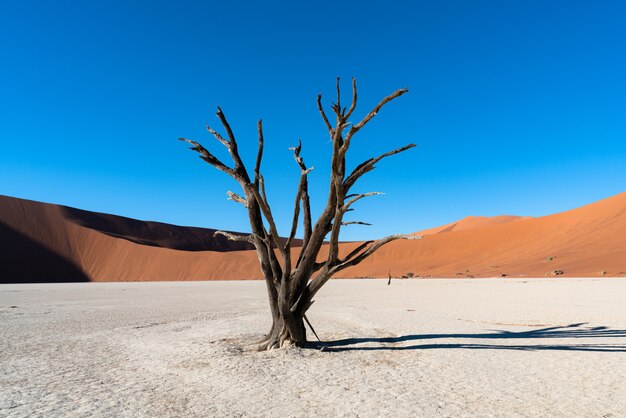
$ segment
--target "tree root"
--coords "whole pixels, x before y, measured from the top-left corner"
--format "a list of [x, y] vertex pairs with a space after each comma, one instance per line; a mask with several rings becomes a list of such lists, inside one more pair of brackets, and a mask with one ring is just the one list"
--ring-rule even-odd
[[280, 335], [267, 336], [266, 338], [258, 343], [257, 350], [260, 351], [270, 351], [275, 349], [292, 348], [298, 347], [302, 348], [306, 346], [306, 341], [302, 342], [297, 342], [290, 336], [285, 329]]

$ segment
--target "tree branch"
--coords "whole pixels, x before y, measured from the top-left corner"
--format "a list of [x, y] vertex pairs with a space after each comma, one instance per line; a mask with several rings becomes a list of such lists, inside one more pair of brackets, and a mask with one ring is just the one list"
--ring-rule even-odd
[[254, 173], [254, 184], [258, 187], [259, 182], [261, 165], [263, 153], [264, 143], [263, 127], [262, 123], [262, 119], [260, 119], [257, 124], [258, 136], [258, 148], [255, 166]]
[[235, 234], [225, 231], [223, 231], [219, 230], [214, 233], [214, 235], [221, 235], [225, 237], [229, 240], [232, 241], [245, 242], [254, 243], [254, 239], [253, 239], [252, 235], [241, 235]]
[[179, 138], [180, 141], [186, 142], [192, 145], [191, 150], [195, 151], [200, 154], [200, 158], [214, 167], [226, 173], [237, 180], [238, 180], [238, 175], [235, 170], [227, 166], [200, 144], [198, 142], [184, 138]]
[[303, 241], [302, 246], [303, 250], [307, 247], [312, 233], [312, 218], [311, 214], [310, 201], [308, 191], [308, 179], [309, 178], [305, 177], [303, 186], [302, 190], [303, 190], [301, 198], [303, 210]]
[[218, 132], [214, 130], [207, 124], [206, 127], [207, 131], [210, 133], [220, 142], [227, 148], [231, 147], [230, 146], [228, 141], [221, 136]]
[[341, 106], [341, 100], [340, 77], [336, 77], [336, 92], [337, 102], [332, 105], [332, 109], [336, 116], [337, 120], [337, 125], [340, 126], [343, 124], [343, 114]]
[[344, 262], [351, 259], [359, 253], [370, 244], [375, 241], [370, 240], [362, 243], [347, 255], [341, 262]]
[[271, 271], [272, 272], [273, 282], [276, 287], [279, 287], [283, 272], [279, 262], [275, 253], [273, 249], [272, 241], [264, 227], [260, 227], [263, 235], [254, 235], [261, 241], [262, 245], [257, 245], [255, 242], [255, 247], [257, 248], [257, 252], [262, 251], [263, 257], [266, 257]]
[[379, 192], [367, 192], [369, 193], [364, 193], [355, 195], [351, 195], [349, 196], [353, 196], [352, 199], [345, 203], [343, 207], [343, 211], [344, 213], [350, 210], [350, 206], [355, 203], [359, 200], [366, 197], [379, 195], [383, 195], [385, 193]]
[[351, 259], [346, 258], [346, 260], [331, 268], [331, 275], [346, 268], [357, 265], [387, 243], [400, 239], [411, 240], [420, 240], [424, 237], [422, 235], [408, 234], [395, 234], [374, 242], [371, 246], [357, 255], [354, 255]]
[[344, 120], [347, 120], [351, 116], [354, 111], [356, 107], [357, 101], [357, 91], [356, 78], [352, 78], [352, 102], [350, 107], [344, 117]]
[[337, 100], [336, 104], [339, 109], [341, 109], [341, 105], [340, 98], [341, 100], [340, 89], [340, 77], [337, 77], [336, 80], [336, 86]]
[[350, 142], [349, 141], [354, 134], [355, 134], [373, 118], [374, 118], [384, 105], [408, 92], [408, 89], [404, 88], [403, 89], [399, 89], [394, 92], [380, 101], [361, 121], [356, 124], [352, 125], [346, 137], [346, 141]]
[[293, 240], [297, 231], [300, 209], [300, 203], [302, 194], [303, 180], [304, 176], [301, 176], [300, 182], [298, 188], [295, 201], [294, 212], [292, 221], [292, 225], [289, 237], [285, 243], [284, 248], [285, 252], [289, 252], [291, 247], [292, 240]]
[[[369, 248], [363, 250], [370, 242], [362, 244], [356, 249], [352, 251], [346, 259], [330, 267], [327, 272], [322, 272], [316, 279], [311, 281], [307, 287], [308, 299], [309, 301], [333, 275], [346, 268], [357, 265], [371, 255], [381, 247], [389, 242], [400, 239], [417, 240], [422, 239], [422, 236], [410, 234], [395, 234], [374, 242]], [[357, 255], [357, 251], [363, 251]]]
[[216, 114], [220, 120], [226, 131], [229, 138], [227, 145], [228, 149], [235, 164], [235, 170], [239, 171], [242, 175], [244, 177], [243, 173], [246, 172], [245, 177], [248, 177], [245, 167], [238, 152], [238, 146], [233, 132], [221, 108], [218, 106]]
[[302, 157], [300, 155], [302, 144], [300, 140], [298, 145], [299, 146], [288, 148], [294, 152], [294, 158], [301, 171], [301, 175], [296, 202], [296, 207], [297, 215], [295, 212], [292, 227], [292, 235], [295, 235], [295, 229], [297, 229], [297, 218], [300, 208], [299, 203], [301, 200], [303, 212], [303, 221], [304, 237], [297, 264], [299, 264], [302, 255], [308, 244], [312, 230], [310, 204], [308, 192], [308, 175], [315, 167], [307, 168]]
[[344, 190], [347, 192], [361, 176], [375, 168], [374, 165], [381, 160], [389, 156], [394, 155], [407, 150], [416, 146], [416, 144], [409, 144], [405, 146], [391, 151], [390, 151], [379, 156], [375, 158], [371, 158], [360, 164], [353, 170], [343, 183]]
[[347, 222], [341, 222], [342, 227], [343, 226], [352, 225], [359, 225], [370, 226], [373, 224], [359, 221], [349, 221]]
[[[256, 189], [254, 185], [250, 184], [248, 188], [254, 196], [270, 227], [269, 235], [275, 247], [279, 248], [284, 259], [286, 259], [286, 253], [284, 248], [280, 244], [280, 239], [272, 213], [267, 201], [262, 198], [259, 193]], [[261, 186], [263, 181], [261, 178]]]
[[218, 105], [216, 114], [219, 119], [226, 130], [228, 137], [229, 137], [230, 143], [236, 143], [235, 137], [233, 132], [221, 108]]
[[300, 202], [302, 202], [304, 213], [304, 218], [305, 238], [303, 242], [303, 249], [306, 245], [306, 241], [310, 235], [311, 222], [310, 205], [308, 195], [308, 186], [307, 175], [315, 168], [313, 167], [307, 169], [303, 159], [300, 155], [302, 144], [300, 140], [298, 145], [299, 146], [288, 148], [294, 152], [294, 158], [301, 171], [301, 175], [296, 197], [294, 210], [294, 214], [292, 222], [292, 227], [290, 235], [285, 246], [285, 251], [289, 251], [292, 241], [295, 236], [297, 229], [300, 210]]
[[248, 208], [248, 204], [247, 199], [246, 199], [235, 193], [231, 191], [226, 192], [228, 196], [228, 200], [231, 200], [237, 202], [241, 204], [245, 207]]
[[[207, 130], [220, 142], [226, 146], [232, 159], [235, 164], [235, 168], [228, 167], [197, 142], [181, 138], [179, 139], [193, 145], [192, 149], [200, 154], [201, 158], [218, 169], [225, 172], [238, 181], [245, 193], [245, 198], [235, 194], [229, 194], [230, 198], [243, 204], [247, 207], [249, 219], [253, 234], [251, 240], [257, 251], [261, 268], [266, 280], [271, 300], [275, 300], [282, 273], [282, 269], [272, 246], [272, 241], [269, 237], [263, 222], [263, 216], [259, 202], [251, 191], [249, 175], [238, 153], [237, 145], [234, 134], [220, 107], [218, 107], [217, 115], [226, 130], [230, 141], [225, 140], [219, 133], [207, 126]], [[260, 168], [263, 144], [261, 121], [259, 121], [259, 149], [255, 171], [255, 186], [258, 190], [258, 178], [262, 178], [260, 174]]]
[[317, 97], [317, 103], [318, 109], [323, 120], [331, 137], [333, 136], [333, 129], [326, 115], [322, 105], [321, 102], [322, 96], [320, 93]]

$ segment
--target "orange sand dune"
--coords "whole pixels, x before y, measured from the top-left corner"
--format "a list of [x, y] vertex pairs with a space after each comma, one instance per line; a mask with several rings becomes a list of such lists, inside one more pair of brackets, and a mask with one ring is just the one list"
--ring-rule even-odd
[[351, 271], [353, 275], [383, 276], [389, 269], [398, 276], [410, 272], [418, 275], [428, 275], [440, 277], [472, 276], [479, 277], [491, 277], [500, 275], [537, 277], [556, 270], [562, 271], [564, 276], [626, 276], [626, 192], [580, 208], [544, 217], [519, 219], [507, 222], [497, 222], [470, 229], [466, 228], [428, 235], [421, 241], [394, 242], [382, 248], [370, 258]]
[[[252, 250], [236, 250], [226, 241], [211, 241], [214, 230], [181, 227], [93, 213], [54, 205], [0, 196], [0, 282], [67, 281], [129, 281], [251, 279], [260, 278], [257, 256]], [[410, 273], [423, 276], [444, 277], [542, 276], [558, 269], [566, 276], [626, 275], [626, 192], [590, 205], [558, 214], [537, 218], [504, 217], [486, 218], [467, 218], [455, 223], [424, 231], [425, 237], [420, 241], [401, 241], [390, 243], [360, 265], [341, 273], [339, 277], [385, 277], [389, 271], [396, 277]], [[344, 253], [359, 243], [346, 243], [341, 246]]]
[[531, 219], [531, 217], [511, 216], [504, 215], [504, 216], [485, 217], [479, 216], [469, 216], [456, 222], [437, 227], [432, 228], [417, 232], [420, 235], [429, 235], [448, 232], [472, 229], [478, 228], [490, 225], [502, 224], [525, 219]]
[[8, 197], [0, 195], [0, 266], [0, 282], [36, 282], [170, 280], [196, 280], [216, 277], [203, 274], [208, 270], [214, 273], [223, 263], [219, 256], [220, 252], [253, 247], [247, 243], [230, 241], [220, 235], [214, 235], [215, 230], [189, 227], [182, 227], [154, 222], [145, 222], [117, 216], [91, 212], [55, 205]]

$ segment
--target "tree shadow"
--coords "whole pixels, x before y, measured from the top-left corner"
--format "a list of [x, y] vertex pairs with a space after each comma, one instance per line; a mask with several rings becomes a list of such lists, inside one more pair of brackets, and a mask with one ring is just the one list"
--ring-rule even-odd
[[[346, 351], [371, 351], [388, 350], [392, 351], [438, 349], [497, 349], [531, 351], [581, 351], [604, 352], [626, 352], [626, 330], [612, 329], [604, 326], [590, 327], [585, 323], [576, 323], [564, 326], [556, 326], [533, 330], [516, 332], [503, 330], [493, 330], [492, 332], [467, 334], [458, 333], [446, 334], [418, 334], [393, 337], [371, 338], [350, 338], [316, 343], [314, 346], [325, 351], [337, 352]], [[575, 340], [567, 343], [549, 344], [520, 343], [511, 344], [509, 340], [518, 340], [568, 339]], [[487, 340], [502, 340], [502, 343], [468, 342], [435, 343], [427, 341], [440, 339]], [[585, 339], [602, 338], [616, 338], [615, 343], [608, 343], [604, 341], [600, 343], [576, 343], [575, 339]], [[401, 345], [402, 343], [425, 340], [424, 344]]]

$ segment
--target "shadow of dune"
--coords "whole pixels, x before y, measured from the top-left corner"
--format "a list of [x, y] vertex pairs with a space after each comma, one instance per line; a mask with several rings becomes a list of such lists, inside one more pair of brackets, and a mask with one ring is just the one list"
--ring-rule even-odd
[[[188, 251], [215, 251], [222, 252], [248, 250], [253, 250], [255, 245], [246, 241], [233, 241], [220, 234], [216, 234], [217, 230], [206, 228], [181, 226], [152, 221], [143, 221], [115, 215], [93, 212], [67, 207], [61, 207], [62, 212], [65, 219], [86, 228], [100, 232], [112, 237], [126, 240], [142, 245]], [[303, 242], [299, 239], [293, 239], [293, 245], [297, 247]], [[227, 231], [234, 235], [246, 236], [249, 234]]]
[[[516, 332], [503, 330], [496, 330], [486, 333], [421, 334], [407, 335], [395, 337], [369, 338], [351, 338], [317, 343], [315, 347], [334, 352], [345, 351], [409, 350], [442, 349], [499, 349], [533, 351], [547, 351], [552, 350], [577, 351], [626, 352], [626, 330], [617, 330], [602, 326], [594, 327], [585, 327], [586, 323], [576, 323], [565, 326], [556, 326], [533, 330]], [[440, 339], [487, 340], [500, 340], [504, 342], [490, 344], [482, 342], [432, 343], [400, 345], [407, 342]], [[568, 343], [556, 344], [531, 344], [507, 344], [508, 340], [517, 340], [555, 339], [574, 340]], [[589, 339], [598, 338], [617, 338], [616, 344], [600, 343], [579, 343], [575, 340], [581, 338]]]
[[[255, 247], [249, 242], [232, 241], [221, 235], [215, 234], [216, 230], [206, 228], [179, 226], [159, 222], [138, 220], [115, 215], [93, 212], [67, 207], [61, 207], [63, 215], [67, 220], [89, 229], [95, 230], [115, 238], [119, 238], [143, 245], [188, 251], [228, 251], [249, 250]], [[236, 233], [232, 233], [236, 235], [247, 235]]]
[[70, 282], [89, 282], [89, 278], [81, 269], [69, 260], [7, 225], [0, 222], [0, 283], [37, 283]]

